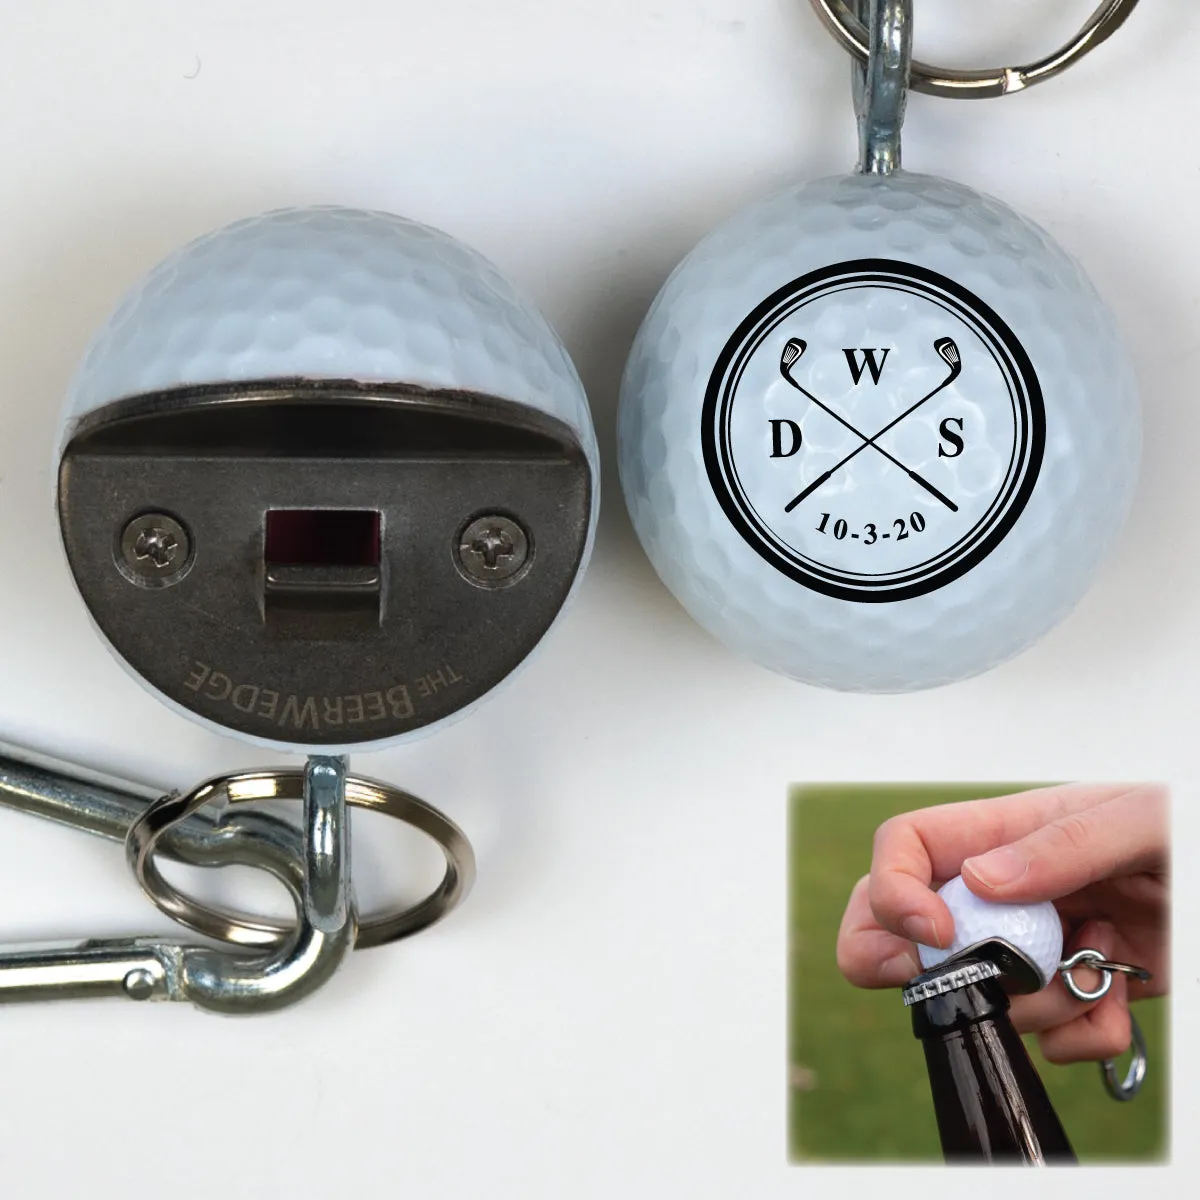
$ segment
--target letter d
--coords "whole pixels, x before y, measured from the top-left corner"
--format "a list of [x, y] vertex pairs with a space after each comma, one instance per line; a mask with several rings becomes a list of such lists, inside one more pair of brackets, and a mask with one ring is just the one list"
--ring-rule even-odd
[[[790, 457], [796, 454], [802, 445], [802, 432], [797, 423], [791, 420], [783, 419], [770, 419], [772, 450], [770, 457], [775, 458], [783, 458]], [[785, 429], [790, 441], [790, 449], [784, 449], [784, 439]]]

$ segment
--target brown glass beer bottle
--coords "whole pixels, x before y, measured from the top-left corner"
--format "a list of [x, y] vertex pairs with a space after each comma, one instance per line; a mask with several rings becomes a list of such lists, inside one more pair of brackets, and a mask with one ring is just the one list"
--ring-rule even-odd
[[934, 1107], [944, 1154], [948, 1163], [988, 1162], [1045, 1165], [1078, 1161], [1025, 1046], [1008, 1018], [1009, 1000], [1001, 984], [999, 967], [989, 960], [957, 960], [922, 974], [905, 987], [904, 1002], [911, 1007], [914, 1033], [923, 1044]]

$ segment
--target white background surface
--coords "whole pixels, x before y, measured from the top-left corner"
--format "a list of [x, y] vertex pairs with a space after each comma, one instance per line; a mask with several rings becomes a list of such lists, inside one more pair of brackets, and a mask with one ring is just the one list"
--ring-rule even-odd
[[[802, 0], [443, 0], [4, 3], [0, 4], [0, 364], [0, 737], [171, 786], [264, 761], [258, 752], [196, 729], [138, 689], [93, 636], [61, 561], [50, 498], [50, 453], [58, 403], [87, 340], [128, 285], [179, 243], [232, 219], [278, 205], [326, 201], [387, 208], [440, 226], [482, 250], [537, 299], [567, 341], [591, 394], [608, 471], [597, 553], [581, 598], [535, 665], [467, 722], [425, 742], [356, 763], [443, 806], [475, 840], [481, 877], [469, 904], [446, 925], [410, 943], [358, 956], [313, 1002], [272, 1018], [222, 1021], [179, 1006], [98, 1002], [0, 1009], [0, 1166], [3, 1196], [173, 1194], [177, 1196], [789, 1196], [826, 1183], [785, 1162], [785, 793], [789, 779], [1165, 778], [1175, 785], [1178, 851], [1174, 1182], [1197, 1166], [1197, 1008], [1194, 752], [1200, 420], [1195, 395], [1200, 253], [1194, 5], [1150, 0], [1088, 64], [1026, 95], [979, 104], [912, 98], [905, 163], [996, 193], [1049, 228], [1086, 263], [1128, 331], [1147, 401], [1145, 476], [1132, 519], [1098, 585], [1070, 620], [1026, 656], [976, 681], [905, 699], [825, 695], [738, 661], [693, 626], [651, 574], [624, 515], [612, 455], [616, 382], [637, 322], [670, 268], [718, 219], [785, 180], [848, 169], [855, 154], [846, 62]], [[162, 930], [123, 873], [119, 849], [15, 814], [0, 814], [0, 936], [22, 939]], [[1092, 6], [1011, 1], [983, 19], [948, 0], [917, 0], [918, 51], [966, 63], [1032, 58], [1069, 34]], [[362, 825], [356, 851], [364, 897], [391, 895], [384, 869], [399, 840], [371, 843]], [[889, 1196], [925, 1195], [941, 1171], [888, 1175]], [[1112, 1170], [1086, 1184], [1098, 1196], [1140, 1185]], [[979, 1196], [1010, 1190], [997, 1174], [972, 1178]]]

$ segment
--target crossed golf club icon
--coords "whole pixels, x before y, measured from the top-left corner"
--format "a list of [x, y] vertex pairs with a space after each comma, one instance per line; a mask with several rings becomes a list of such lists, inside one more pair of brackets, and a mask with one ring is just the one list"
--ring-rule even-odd
[[958, 512], [958, 506], [931, 483], [895, 457], [878, 443], [878, 439], [955, 381], [962, 369], [961, 358], [955, 341], [949, 337], [943, 337], [934, 342], [935, 352], [945, 361], [950, 369], [947, 378], [931, 391], [896, 417], [871, 437], [864, 434], [831, 407], [801, 386], [792, 375], [792, 370], [807, 349], [807, 343], [799, 338], [789, 338], [783, 350], [780, 367], [784, 379], [811, 402], [834, 418], [861, 440], [860, 445], [810, 484], [785, 507], [785, 512], [791, 512], [811, 494], [826, 483], [838, 471], [869, 446], [902, 470], [919, 485], [953, 512]]

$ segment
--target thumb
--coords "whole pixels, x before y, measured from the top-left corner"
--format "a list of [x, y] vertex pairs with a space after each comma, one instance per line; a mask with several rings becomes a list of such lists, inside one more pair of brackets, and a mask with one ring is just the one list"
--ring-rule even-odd
[[970, 890], [980, 897], [1000, 902], [1026, 903], [1057, 899], [1098, 881], [1160, 866], [1166, 849], [1166, 811], [1165, 790], [1148, 786], [1132, 788], [1098, 804], [1060, 817], [1019, 840], [962, 862], [962, 875]]

